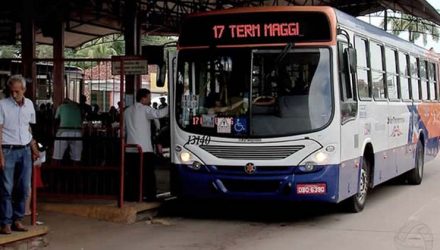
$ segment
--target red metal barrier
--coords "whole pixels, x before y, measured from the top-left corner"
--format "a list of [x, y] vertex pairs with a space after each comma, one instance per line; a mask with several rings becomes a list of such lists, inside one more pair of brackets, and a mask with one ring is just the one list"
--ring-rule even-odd
[[32, 174], [32, 180], [31, 199], [32, 202], [31, 207], [31, 223], [33, 226], [36, 225], [37, 209], [37, 179], [36, 168], [41, 166], [37, 166], [33, 165]]

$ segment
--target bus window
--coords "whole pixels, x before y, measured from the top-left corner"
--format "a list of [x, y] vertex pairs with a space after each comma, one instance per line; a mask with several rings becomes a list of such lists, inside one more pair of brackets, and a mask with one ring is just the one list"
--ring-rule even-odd
[[349, 65], [347, 59], [346, 50], [349, 46], [347, 42], [340, 41], [338, 44], [338, 58], [339, 78], [341, 97], [341, 123], [343, 123], [349, 119], [355, 117], [357, 113], [357, 103], [355, 97], [354, 89], [352, 88], [352, 84], [350, 78]]
[[399, 67], [400, 85], [400, 89], [401, 99], [406, 100], [410, 100], [411, 97], [410, 92], [410, 84], [411, 82], [409, 74], [408, 61], [408, 55], [401, 52], [398, 53], [399, 61]]
[[376, 99], [382, 99], [386, 98], [385, 91], [384, 79], [383, 56], [383, 46], [379, 44], [373, 42], [371, 43], [370, 44], [370, 60], [372, 81], [373, 93], [373, 97]]
[[412, 56], [410, 56], [410, 67], [411, 81], [412, 99], [415, 100], [420, 100], [419, 87], [419, 70], [418, 59]]
[[[176, 89], [176, 116], [180, 127], [189, 132], [203, 133], [209, 135], [231, 137], [253, 136], [264, 137], [288, 135], [311, 131], [321, 128], [329, 122], [333, 113], [330, 66], [330, 51], [326, 49], [311, 49], [285, 50], [281, 48], [264, 50], [240, 50], [226, 49], [208, 53], [204, 51], [183, 51], [179, 53], [178, 78]], [[223, 125], [214, 126], [219, 123]], [[216, 54], [221, 52], [221, 56]]]
[[427, 68], [428, 66], [426, 61], [424, 60], [420, 60], [420, 80], [421, 86], [420, 84], [421, 99], [424, 100], [429, 100], [428, 93], [428, 83]]
[[388, 94], [388, 98], [392, 100], [395, 100], [399, 98], [398, 93], [398, 77], [396, 59], [397, 61], [397, 51], [389, 48], [387, 47], [385, 50], [386, 73], [387, 75], [386, 81]]
[[365, 39], [358, 37], [355, 38], [355, 43], [357, 55], [357, 67], [358, 65], [357, 74], [358, 77], [357, 82], [357, 87], [359, 96], [361, 99], [366, 98], [371, 98], [370, 86], [370, 82], [368, 77], [370, 69], [368, 65], [367, 54], [368, 56], [367, 49], [368, 41]]
[[[274, 99], [273, 105], [268, 102], [257, 102], [258, 98], [263, 97], [267, 97], [267, 92], [263, 92], [259, 93], [257, 98], [252, 98], [251, 134], [257, 136], [275, 136], [301, 133], [318, 129], [324, 126], [329, 122], [332, 112], [331, 107], [332, 103], [330, 77], [330, 54], [328, 49], [308, 49], [290, 51], [281, 57], [284, 52], [276, 50], [262, 50], [256, 51], [253, 55], [253, 68], [258, 68], [266, 73], [256, 75], [259, 82], [268, 87], [276, 87], [275, 93], [271, 93], [269, 97]], [[268, 89], [266, 87], [260, 89]]]
[[437, 100], [438, 98], [437, 85], [436, 72], [436, 68], [434, 63], [429, 63], [428, 70], [429, 89], [429, 99], [432, 100]]
[[180, 53], [181, 59], [179, 66], [177, 86], [177, 110], [179, 124], [184, 128], [190, 131], [196, 131], [214, 135], [215, 119], [218, 117], [229, 117], [227, 121], [231, 125], [233, 116], [237, 118], [242, 117], [247, 121], [244, 131], [248, 131], [247, 124], [249, 120], [244, 116], [248, 116], [250, 93], [249, 89], [250, 83], [249, 75], [242, 72], [250, 72], [250, 51], [238, 53], [236, 51], [222, 52], [225, 53], [221, 56], [205, 52], [201, 53]]

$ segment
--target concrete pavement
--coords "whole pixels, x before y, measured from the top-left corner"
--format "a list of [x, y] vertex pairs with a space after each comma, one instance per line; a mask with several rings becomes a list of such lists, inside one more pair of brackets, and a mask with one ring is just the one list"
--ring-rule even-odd
[[440, 160], [437, 160], [426, 165], [424, 181], [420, 186], [412, 186], [404, 184], [388, 183], [377, 188], [369, 195], [367, 205], [364, 211], [358, 214], [349, 214], [341, 212], [337, 206], [316, 204], [282, 204], [223, 202], [202, 202], [186, 204], [173, 201], [166, 203], [161, 210], [159, 216], [154, 219], [141, 221], [130, 225], [119, 224], [50, 212], [41, 212], [38, 218], [51, 228], [47, 238], [49, 245], [46, 249], [222, 249], [256, 250], [261, 249], [332, 249], [345, 250], [360, 249], [440, 249], [440, 216], [438, 212], [440, 205]]

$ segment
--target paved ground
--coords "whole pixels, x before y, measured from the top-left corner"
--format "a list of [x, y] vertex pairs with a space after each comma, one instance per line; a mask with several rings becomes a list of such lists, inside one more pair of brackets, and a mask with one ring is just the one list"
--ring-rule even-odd
[[52, 229], [48, 236], [49, 246], [45, 249], [179, 249], [238, 249], [242, 250], [275, 249], [330, 249], [347, 250], [358, 249], [440, 249], [440, 216], [438, 212], [440, 204], [440, 159], [426, 165], [424, 182], [419, 186], [412, 186], [394, 183], [388, 183], [379, 187], [370, 195], [366, 209], [361, 214], [347, 214], [340, 211], [338, 207], [329, 205], [281, 204], [268, 205], [263, 203], [240, 204], [231, 202], [226, 203], [210, 203], [184, 204], [177, 202], [169, 202], [164, 206], [156, 220], [139, 222], [132, 225], [124, 225], [53, 213], [41, 213], [39, 219]]

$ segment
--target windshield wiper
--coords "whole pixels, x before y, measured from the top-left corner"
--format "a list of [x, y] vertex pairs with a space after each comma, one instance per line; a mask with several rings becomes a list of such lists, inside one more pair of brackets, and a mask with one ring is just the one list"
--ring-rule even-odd
[[279, 68], [278, 67], [281, 61], [285, 58], [289, 51], [293, 46], [293, 43], [288, 43], [278, 55], [275, 60], [274, 62], [275, 64], [275, 68]]

